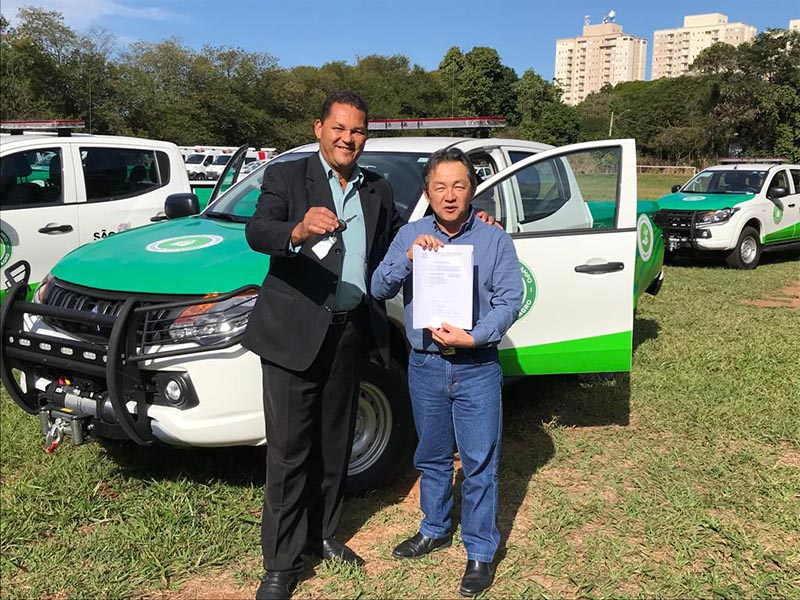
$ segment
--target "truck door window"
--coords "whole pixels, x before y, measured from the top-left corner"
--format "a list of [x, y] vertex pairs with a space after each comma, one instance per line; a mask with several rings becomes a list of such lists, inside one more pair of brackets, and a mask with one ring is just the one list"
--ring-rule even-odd
[[772, 191], [774, 188], [783, 187], [789, 190], [789, 186], [788, 179], [786, 175], [786, 171], [782, 170], [776, 173], [769, 184], [767, 196], [770, 197], [772, 196]]
[[[482, 210], [496, 219], [501, 225], [505, 225], [505, 214], [503, 196], [499, 188], [491, 188], [491, 189], [473, 198], [472, 205], [476, 210]], [[488, 154], [484, 153], [476, 153], [468, 155], [475, 168], [477, 178], [479, 183], [495, 174], [498, 170], [494, 162]]]
[[515, 221], [510, 230], [521, 232], [547, 232], [571, 230], [584, 230], [615, 227], [618, 201], [618, 182], [621, 164], [620, 150], [616, 148], [584, 150], [531, 164], [515, 172], [482, 194], [495, 194], [505, 183], [506, 194], [512, 189], [515, 196]]
[[[169, 179], [168, 160], [165, 155], [157, 158], [156, 154], [163, 155], [150, 150], [115, 148], [91, 148], [81, 148], [86, 195], [89, 202], [108, 201], [133, 197], [144, 194], [164, 185]], [[166, 174], [163, 170], [166, 162]]]
[[800, 169], [791, 169], [790, 171], [791, 177], [793, 181], [794, 187], [794, 194], [800, 194]]
[[32, 151], [17, 152], [0, 158], [0, 206], [4, 209], [25, 208], [63, 203], [62, 180], [62, 156], [60, 148], [48, 148]]

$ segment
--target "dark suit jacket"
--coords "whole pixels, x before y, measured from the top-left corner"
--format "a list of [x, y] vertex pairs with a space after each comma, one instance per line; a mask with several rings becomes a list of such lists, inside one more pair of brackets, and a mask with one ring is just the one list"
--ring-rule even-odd
[[[266, 169], [255, 214], [246, 227], [246, 239], [253, 250], [270, 255], [270, 266], [244, 334], [243, 345], [266, 360], [290, 370], [300, 371], [308, 368], [318, 353], [331, 320], [333, 302], [343, 263], [342, 242], [340, 236], [325, 258], [319, 259], [311, 249], [317, 240], [312, 239], [304, 243], [298, 254], [288, 252], [291, 231], [311, 206], [323, 206], [336, 213], [329, 182], [318, 155], [314, 154], [308, 158], [276, 164]], [[367, 285], [404, 220], [394, 206], [391, 187], [381, 176], [363, 169], [364, 177], [359, 192], [366, 229], [367, 257]], [[384, 362], [388, 364], [389, 336], [385, 305], [368, 295], [371, 332], [366, 338], [370, 348], [377, 351]]]

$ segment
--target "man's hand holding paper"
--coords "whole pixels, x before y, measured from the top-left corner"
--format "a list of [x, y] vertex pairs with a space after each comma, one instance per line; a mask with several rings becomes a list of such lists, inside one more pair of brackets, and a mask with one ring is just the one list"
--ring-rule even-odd
[[419, 329], [430, 328], [441, 329], [443, 324], [465, 330], [472, 330], [473, 304], [473, 247], [469, 245], [452, 245], [436, 247], [434, 253], [416, 244], [412, 245], [414, 268], [412, 277], [413, 287], [413, 327]]

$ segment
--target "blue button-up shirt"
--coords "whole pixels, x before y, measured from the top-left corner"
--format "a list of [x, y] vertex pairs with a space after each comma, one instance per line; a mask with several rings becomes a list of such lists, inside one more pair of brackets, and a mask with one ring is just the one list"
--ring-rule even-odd
[[441, 230], [433, 215], [403, 226], [398, 233], [384, 259], [372, 276], [371, 293], [377, 299], [384, 300], [395, 296], [402, 287], [405, 310], [405, 325], [407, 338], [415, 350], [433, 352], [440, 351], [427, 329], [413, 329], [413, 301], [412, 272], [413, 262], [409, 260], [406, 253], [415, 239], [421, 234], [432, 234], [446, 244], [472, 245], [474, 266], [473, 277], [473, 327], [470, 332], [477, 348], [496, 345], [518, 317], [523, 297], [523, 286], [519, 263], [513, 243], [509, 235], [500, 228], [483, 222], [472, 212], [457, 234], [451, 237]]
[[336, 291], [333, 309], [339, 311], [353, 309], [359, 304], [367, 292], [366, 277], [367, 260], [366, 253], [366, 231], [360, 197], [358, 190], [364, 178], [360, 168], [356, 165], [343, 191], [338, 173], [331, 168], [320, 152], [319, 157], [329, 182], [337, 217], [347, 223], [346, 229], [338, 234], [341, 238], [344, 246], [342, 272]]

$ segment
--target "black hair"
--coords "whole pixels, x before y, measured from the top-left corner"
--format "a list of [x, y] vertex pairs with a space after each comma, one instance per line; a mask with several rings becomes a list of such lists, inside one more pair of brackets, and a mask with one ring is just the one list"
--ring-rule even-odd
[[445, 162], [458, 162], [464, 165], [467, 170], [471, 187], [471, 191], [474, 193], [478, 184], [477, 176], [473, 164], [467, 155], [461, 149], [451, 147], [441, 149], [434, 152], [429, 158], [422, 170], [422, 174], [424, 183], [424, 188], [427, 190], [431, 174], [438, 165]]
[[332, 91], [327, 96], [322, 106], [319, 119], [322, 123], [329, 116], [332, 105], [336, 103], [343, 104], [353, 107], [365, 113], [365, 123], [368, 123], [369, 117], [369, 113], [367, 103], [356, 93], [348, 90]]

